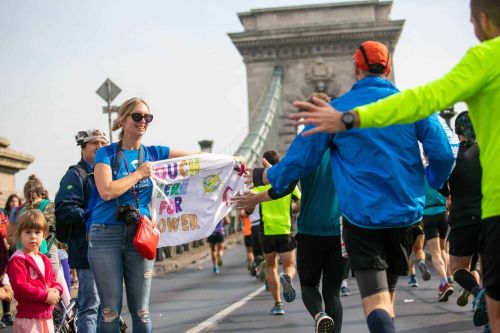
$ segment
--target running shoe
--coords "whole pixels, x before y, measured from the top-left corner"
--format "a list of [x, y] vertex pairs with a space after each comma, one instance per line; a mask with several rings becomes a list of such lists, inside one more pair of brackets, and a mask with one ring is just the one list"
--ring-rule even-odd
[[484, 328], [483, 333], [491, 333], [491, 328], [489, 323], [485, 325]]
[[284, 309], [283, 308], [283, 303], [281, 302], [277, 302], [271, 310], [271, 314], [274, 315], [284, 315], [285, 313]]
[[421, 273], [422, 277], [422, 278], [424, 281], [428, 281], [431, 279], [431, 275], [424, 261], [418, 263], [418, 267]]
[[444, 284], [446, 285], [441, 285], [439, 286], [438, 295], [438, 301], [441, 302], [446, 302], [451, 294], [453, 294], [454, 289], [453, 288], [449, 283]]
[[213, 273], [216, 274], [220, 274], [220, 272], [219, 267], [215, 266], [213, 268]]
[[257, 266], [255, 262], [253, 262], [251, 263], [250, 274], [252, 276], [256, 276], [257, 274]]
[[342, 286], [340, 290], [340, 296], [349, 296], [351, 294], [349, 288], [346, 286]]
[[293, 286], [291, 279], [289, 275], [285, 273], [284, 273], [280, 276], [280, 280], [283, 290], [283, 296], [286, 302], [292, 302], [295, 300], [296, 296], [296, 292]]
[[411, 275], [409, 281], [408, 280], [408, 285], [411, 287], [417, 287], [419, 286], [418, 281], [415, 275]]
[[315, 333], [331, 333], [333, 330], [334, 326], [334, 322], [332, 318], [325, 313], [321, 312], [318, 317], [315, 321]]
[[473, 303], [473, 312], [474, 310], [473, 322], [475, 326], [479, 327], [487, 324], [489, 320], [488, 321], [488, 316], [486, 303], [485, 296], [485, 291], [483, 288], [474, 299], [472, 305]]
[[217, 265], [220, 267], [224, 266], [223, 265], [222, 256], [218, 255], [217, 258]]
[[251, 272], [253, 265], [253, 263], [249, 261], [247, 263], [247, 269], [250, 273]]
[[467, 305], [469, 297], [471, 294], [468, 290], [464, 289], [462, 289], [462, 293], [457, 299], [457, 305], [463, 307]]

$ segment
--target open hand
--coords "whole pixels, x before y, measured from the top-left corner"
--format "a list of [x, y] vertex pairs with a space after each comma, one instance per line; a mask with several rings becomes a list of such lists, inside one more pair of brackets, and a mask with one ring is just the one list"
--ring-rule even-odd
[[235, 205], [237, 209], [248, 209], [250, 210], [254, 208], [260, 201], [258, 193], [253, 193], [255, 192], [248, 191], [241, 195], [238, 195], [232, 198], [231, 201], [236, 204]]
[[341, 119], [342, 112], [337, 111], [329, 104], [313, 96], [312, 101], [313, 103], [302, 101], [295, 101], [292, 105], [303, 111], [291, 114], [287, 117], [295, 121], [293, 123], [295, 126], [313, 124], [315, 127], [300, 134], [306, 136], [321, 132], [335, 133], [346, 130], [345, 126]]

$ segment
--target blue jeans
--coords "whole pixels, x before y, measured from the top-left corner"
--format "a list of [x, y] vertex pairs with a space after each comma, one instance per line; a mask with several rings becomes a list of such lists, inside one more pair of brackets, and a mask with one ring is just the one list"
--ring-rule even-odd
[[78, 332], [87, 333], [93, 333], [98, 332], [98, 325], [99, 297], [95, 281], [91, 269], [77, 269], [79, 283], [78, 292], [78, 313], [77, 324]]
[[137, 251], [133, 244], [133, 239], [136, 229], [136, 225], [121, 225], [93, 224], [90, 229], [88, 258], [95, 279], [101, 302], [102, 314], [100, 324], [100, 333], [114, 333], [119, 332], [119, 317], [122, 308], [123, 280], [125, 284], [127, 302], [133, 323], [132, 332], [137, 333], [152, 333], [152, 325], [149, 310], [149, 303], [151, 283], [154, 265], [154, 260], [147, 260]]

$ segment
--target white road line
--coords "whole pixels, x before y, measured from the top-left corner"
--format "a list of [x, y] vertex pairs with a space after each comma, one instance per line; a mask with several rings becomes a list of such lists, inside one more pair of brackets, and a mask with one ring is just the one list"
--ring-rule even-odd
[[212, 328], [219, 322], [227, 316], [245, 304], [263, 291], [266, 287], [262, 286], [242, 299], [222, 310], [216, 314], [194, 327], [184, 333], [197, 333], [201, 332], [206, 329]]

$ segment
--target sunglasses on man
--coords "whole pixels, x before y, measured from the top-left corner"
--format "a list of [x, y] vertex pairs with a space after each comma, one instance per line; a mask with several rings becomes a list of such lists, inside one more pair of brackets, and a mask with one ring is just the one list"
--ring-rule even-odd
[[144, 119], [146, 123], [151, 123], [153, 119], [153, 115], [151, 114], [144, 114], [144, 115], [140, 113], [135, 112], [131, 114], [131, 118], [136, 122], [140, 122], [143, 118]]

